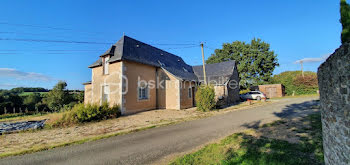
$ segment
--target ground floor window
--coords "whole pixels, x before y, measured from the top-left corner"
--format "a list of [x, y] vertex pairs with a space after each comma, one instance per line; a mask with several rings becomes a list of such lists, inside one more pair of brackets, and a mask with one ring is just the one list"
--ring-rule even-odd
[[145, 100], [149, 98], [148, 87], [149, 86], [145, 83], [139, 83], [138, 92], [138, 99], [141, 100]]
[[192, 98], [192, 88], [188, 88], [188, 98]]
[[109, 102], [109, 92], [110, 94], [109, 90], [109, 86], [108, 85], [104, 85], [103, 87], [102, 85], [102, 102]]

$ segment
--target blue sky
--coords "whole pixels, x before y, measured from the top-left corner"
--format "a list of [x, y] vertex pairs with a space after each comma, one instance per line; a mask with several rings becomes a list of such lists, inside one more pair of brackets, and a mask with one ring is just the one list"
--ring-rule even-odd
[[[339, 9], [339, 2], [334, 0], [295, 0], [291, 1], [271, 0], [191, 1], [185, 0], [175, 1], [147, 0], [124, 1], [63, 0], [52, 1], [30, 0], [2, 0], [0, 7], [0, 88], [8, 89], [19, 86], [43, 87], [50, 88], [60, 80], [67, 81], [69, 89], [83, 89], [82, 83], [91, 80], [91, 71], [87, 66], [92, 63], [107, 49], [124, 34], [168, 51], [182, 57], [190, 65], [201, 65], [201, 51], [199, 47], [186, 48], [177, 44], [198, 44], [204, 41], [206, 46], [211, 47], [205, 49], [205, 58], [209, 57], [214, 48], [220, 48], [222, 43], [239, 40], [248, 42], [255, 37], [260, 38], [266, 42], [270, 43], [271, 47], [278, 55], [280, 66], [274, 70], [275, 74], [290, 70], [299, 70], [301, 66], [293, 62], [305, 58], [321, 58], [334, 52], [340, 45], [340, 37], [341, 29]], [[95, 44], [21, 41], [7, 40], [5, 39], [23, 39], [96, 42]], [[304, 63], [305, 70], [316, 71], [322, 60], [318, 62]]]

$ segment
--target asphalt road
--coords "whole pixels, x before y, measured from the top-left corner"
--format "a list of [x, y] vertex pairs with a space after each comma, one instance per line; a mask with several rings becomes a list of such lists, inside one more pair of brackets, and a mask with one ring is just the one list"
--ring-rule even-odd
[[74, 165], [105, 164], [141, 164], [164, 163], [171, 157], [177, 154], [190, 151], [214, 140], [245, 129], [250, 128], [262, 123], [266, 123], [281, 118], [291, 118], [305, 115], [314, 112], [310, 107], [316, 104], [313, 100], [318, 99], [315, 97], [309, 98], [300, 98], [284, 99], [278, 102], [259, 107], [236, 111], [231, 112], [203, 119], [191, 121], [173, 125], [161, 127], [114, 137], [72, 146], [58, 148], [46, 151], [0, 159], [0, 164], [18, 165], [31, 164], [29, 165], [54, 164], [70, 164]]

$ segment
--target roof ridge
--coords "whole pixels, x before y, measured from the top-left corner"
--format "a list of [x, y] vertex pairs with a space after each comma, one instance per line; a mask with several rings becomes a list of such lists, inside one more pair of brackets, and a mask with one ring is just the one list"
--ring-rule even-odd
[[[162, 49], [156, 47], [146, 43], [138, 40], [126, 35], [125, 34], [122, 38], [124, 39], [126, 37], [141, 43], [156, 49], [164, 52], [169, 54], [170, 55], [177, 57], [184, 61], [182, 57], [179, 56], [174, 54]], [[185, 63], [185, 64], [189, 65], [186, 63]], [[189, 66], [191, 66], [190, 64]]]
[[[236, 62], [236, 60], [227, 60], [229, 61], [225, 61], [217, 63], [205, 64], [206, 66], [209, 65], [215, 65], [225, 63], [232, 62]], [[200, 65], [193, 65], [193, 67], [201, 67], [204, 65], [202, 64]]]

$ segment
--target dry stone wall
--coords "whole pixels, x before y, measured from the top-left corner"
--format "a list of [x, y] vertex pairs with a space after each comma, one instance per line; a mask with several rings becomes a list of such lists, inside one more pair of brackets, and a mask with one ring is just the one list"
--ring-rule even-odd
[[318, 78], [320, 91], [320, 95], [322, 118], [323, 139], [325, 158], [325, 163], [331, 165], [350, 165], [350, 44], [349, 44], [344, 44], [331, 55], [318, 69]]

